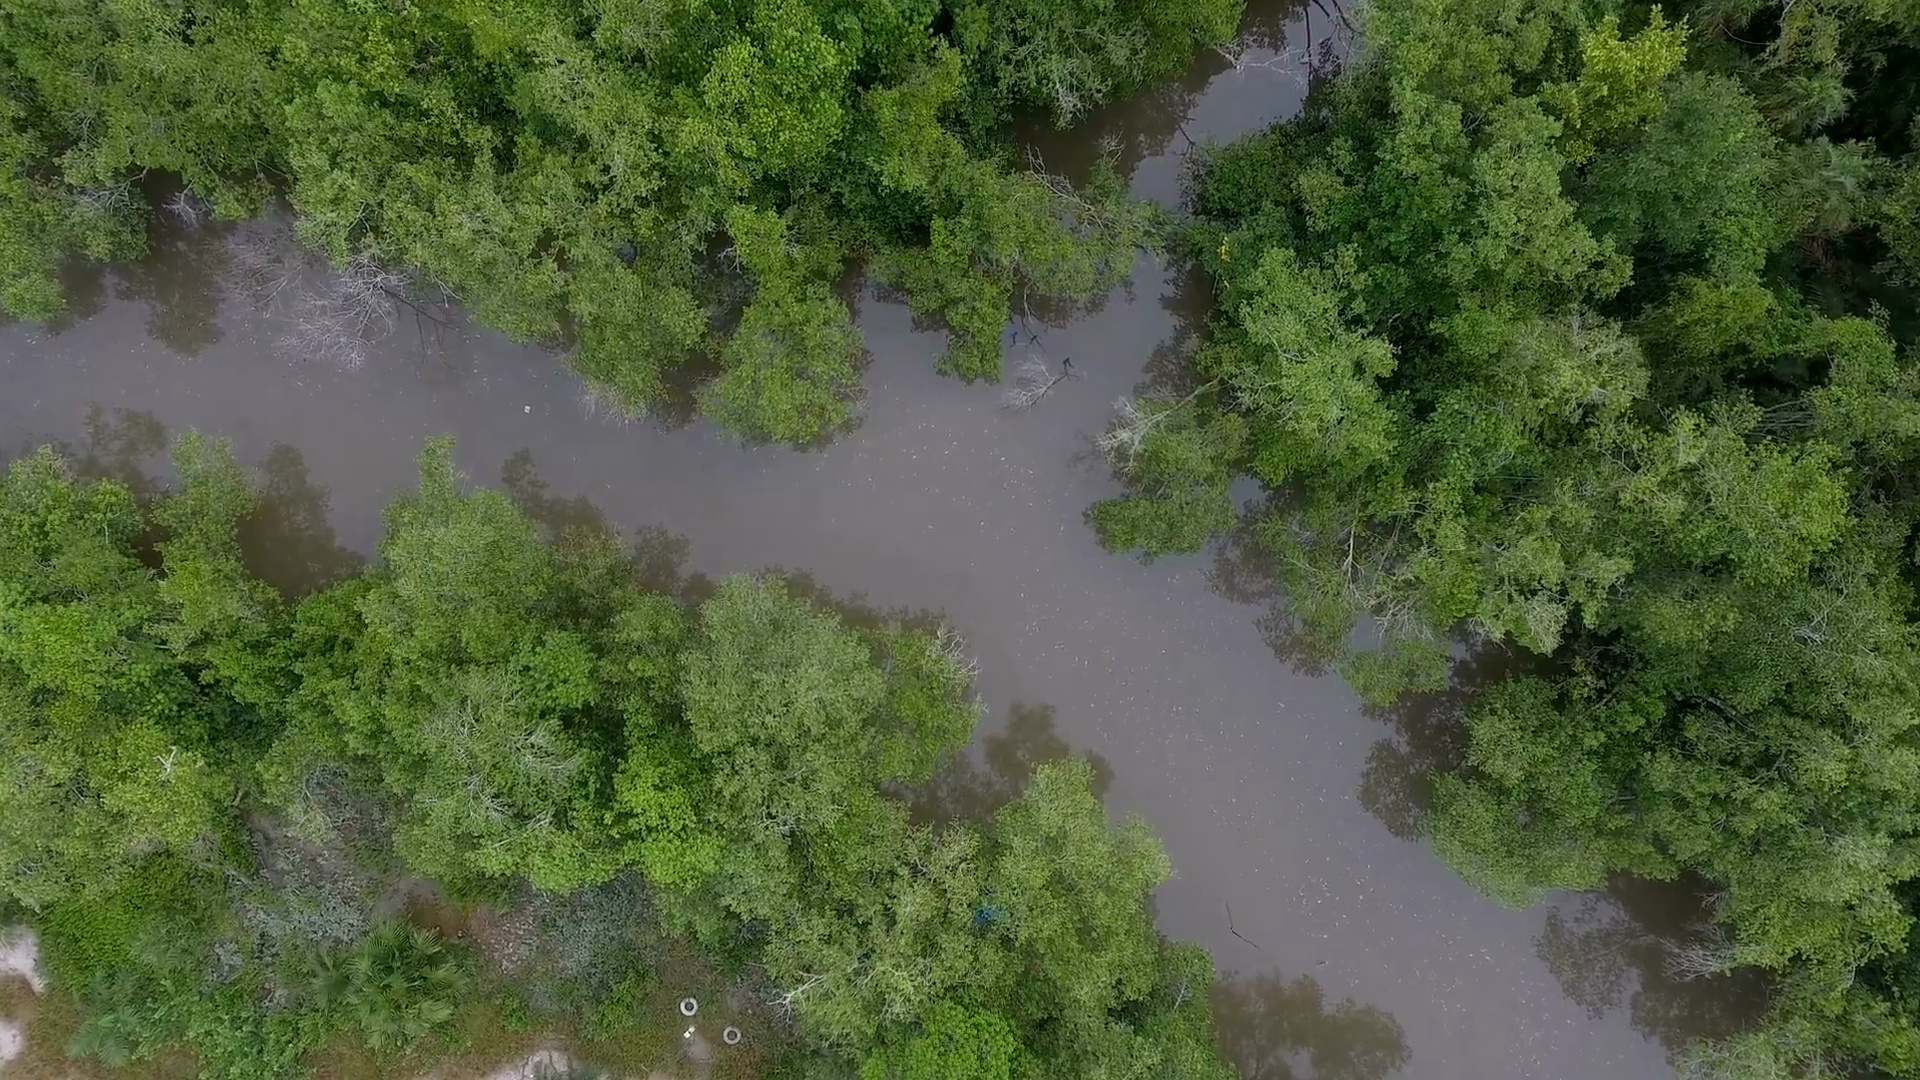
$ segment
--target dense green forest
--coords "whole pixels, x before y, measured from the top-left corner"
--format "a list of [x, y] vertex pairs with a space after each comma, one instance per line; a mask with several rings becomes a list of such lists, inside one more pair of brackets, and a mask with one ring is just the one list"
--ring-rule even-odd
[[[297, 214], [299, 233], [350, 281], [321, 320], [333, 335], [350, 335], [382, 307], [450, 297], [505, 333], [566, 347], [574, 367], [627, 408], [658, 406], [677, 372], [710, 373], [699, 395], [707, 413], [748, 436], [806, 443], [848, 423], [857, 405], [862, 346], [835, 283], [854, 261], [949, 331], [943, 368], [968, 379], [998, 377], [1001, 333], [1016, 293], [1065, 308], [1103, 296], [1126, 273], [1155, 220], [1106, 173], [1078, 193], [1052, 177], [1011, 168], [1008, 123], [1017, 111], [1049, 111], [1062, 122], [1182, 65], [1197, 46], [1232, 36], [1238, 0], [731, 0], [715, 4], [659, 0], [11, 0], [0, 6], [0, 312], [44, 318], [62, 305], [57, 272], [68, 254], [125, 259], [142, 248], [152, 177], [176, 177], [187, 188], [166, 201], [178, 213], [244, 217], [283, 195]], [[326, 356], [338, 343], [318, 339], [305, 349]]]
[[648, 559], [601, 528], [546, 528], [499, 491], [466, 491], [443, 441], [422, 454], [419, 490], [390, 506], [377, 561], [298, 597], [285, 597], [249, 569], [239, 538], [261, 512], [261, 486], [218, 444], [190, 434], [176, 442], [172, 489], [143, 497], [117, 479], [85, 479], [51, 447], [13, 464], [0, 489], [0, 906], [34, 926], [53, 991], [80, 1013], [65, 1052], [158, 1075], [233, 1078], [416, 1075], [442, 1055], [497, 1045], [499, 1032], [571, 1033], [584, 1052], [622, 1053], [643, 1072], [678, 1050], [676, 999], [696, 990], [752, 1031], [754, 1045], [722, 1061], [737, 1075], [908, 1080], [1063, 1077], [1226, 1078], [1209, 1019], [1215, 979], [1205, 952], [1161, 939], [1148, 898], [1170, 869], [1159, 843], [1138, 820], [1111, 825], [1086, 761], [1044, 762], [981, 818], [922, 825], [903, 795], [973, 733], [972, 671], [958, 639], [936, 624], [833, 611], [783, 579], [738, 577], [686, 594], [649, 583]]
[[[1772, 1007], [1759, 1030], [1689, 1051], [1686, 1068], [1705, 1076], [1920, 1075], [1920, 970], [1913, 945], [1920, 894], [1920, 672], [1913, 589], [1920, 508], [1920, 371], [1913, 362], [1920, 9], [1910, 4], [1707, 2], [1666, 7], [1530, 0], [1380, 0], [1367, 8], [1360, 53], [1289, 122], [1207, 153], [1192, 177], [1188, 254], [1215, 288], [1209, 330], [1182, 379], [1127, 402], [1104, 442], [1131, 488], [1089, 512], [1106, 544], [1155, 556], [1230, 535], [1231, 564], [1267, 576], [1284, 599], [1269, 629], [1276, 648], [1306, 666], [1337, 665], [1370, 702], [1443, 689], [1463, 650], [1505, 674], [1470, 688], [1459, 752], [1439, 761], [1421, 827], [1448, 861], [1477, 886], [1516, 903], [1626, 875], [1693, 882], [1708, 894], [1715, 927], [1667, 959], [1686, 975], [1758, 969], [1770, 978]], [[1243, 508], [1229, 493], [1238, 477], [1257, 479], [1267, 497]]]
[[[0, 0], [0, 310], [35, 318], [57, 310], [62, 261], [136, 254], [162, 177], [179, 212], [249, 216], [279, 197], [347, 286], [337, 304], [458, 301], [495, 328], [564, 348], [578, 371], [635, 409], [694, 372], [705, 412], [745, 435], [804, 443], [847, 424], [857, 408], [861, 344], [835, 283], [862, 268], [948, 332], [947, 371], [993, 378], [1010, 309], [1095, 301], [1161, 236], [1212, 286], [1213, 310], [1187, 365], [1126, 402], [1101, 442], [1128, 488], [1087, 515], [1108, 547], [1155, 556], [1215, 545], [1282, 600], [1267, 627], [1277, 649], [1306, 668], [1335, 667], [1374, 705], [1453, 687], [1464, 700], [1457, 751], [1436, 758], [1416, 826], [1469, 882], [1514, 904], [1628, 877], [1680, 882], [1707, 895], [1713, 925], [1665, 960], [1676, 975], [1758, 974], [1771, 1004], [1758, 1027], [1682, 1054], [1690, 1077], [1920, 1076], [1920, 653], [1914, 591], [1919, 544], [1920, 6], [1886, 1], [1374, 0], [1343, 68], [1316, 82], [1302, 116], [1196, 158], [1184, 220], [1169, 224], [1098, 169], [1085, 191], [1011, 162], [1008, 120], [1038, 110], [1066, 123], [1231, 33], [1238, 8], [1223, 3], [384, 0]], [[503, 988], [463, 944], [382, 910], [381, 889], [417, 877], [449, 895], [643, 935], [696, 969], [758, 979], [795, 1020], [776, 1067], [823, 1077], [1217, 1076], [1205, 956], [1156, 935], [1146, 901], [1167, 863], [1141, 826], [1109, 826], [1082, 765], [1049, 765], [986, 823], [917, 824], [904, 791], [971, 732], [970, 676], [953, 640], [926, 626], [849, 622], [775, 580], [737, 579], [691, 599], [647, 586], [630, 555], [598, 534], [547, 535], [502, 496], [464, 493], [441, 446], [424, 456], [420, 493], [394, 505], [378, 563], [308, 594], [283, 596], [246, 569], [234, 542], [259, 493], [214, 444], [184, 440], [173, 493], [147, 499], [41, 454], [14, 467], [0, 493], [0, 877], [82, 1017], [70, 1049], [106, 1062], [161, 1061], [184, 1048], [210, 1076], [292, 1074], [354, 1043], [377, 1055], [455, 1035], [476, 1014], [613, 1033], [661, 983], [645, 950]]]

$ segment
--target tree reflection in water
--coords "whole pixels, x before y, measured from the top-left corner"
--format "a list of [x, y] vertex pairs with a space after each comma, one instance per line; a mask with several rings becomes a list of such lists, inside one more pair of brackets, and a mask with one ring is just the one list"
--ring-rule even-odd
[[1383, 1080], [1406, 1064], [1410, 1056], [1401, 1024], [1386, 1011], [1348, 998], [1329, 1004], [1320, 985], [1305, 974], [1288, 979], [1278, 969], [1257, 975], [1233, 974], [1218, 979], [1211, 990], [1217, 1039], [1223, 1058], [1236, 1068], [1243, 1080]]
[[1552, 905], [1535, 947], [1569, 997], [1597, 1018], [1626, 1005], [1635, 1030], [1660, 1043], [1672, 1057], [1695, 1040], [1725, 1038], [1748, 1028], [1767, 1007], [1767, 978], [1753, 967], [1713, 974], [1711, 959], [1721, 941], [1711, 917], [1712, 896], [1705, 882], [1690, 878], [1675, 882], [1659, 882], [1621, 876], [1601, 892], [1568, 897]]
[[944, 762], [929, 781], [900, 791], [915, 821], [939, 826], [956, 822], [983, 822], [1022, 793], [1040, 765], [1077, 756], [1086, 757], [1093, 769], [1093, 794], [1104, 797], [1114, 775], [1108, 761], [1093, 752], [1077, 755], [1070, 744], [1056, 732], [1055, 708], [1048, 704], [1013, 702], [1004, 728], [981, 738], [983, 765], [964, 751]]

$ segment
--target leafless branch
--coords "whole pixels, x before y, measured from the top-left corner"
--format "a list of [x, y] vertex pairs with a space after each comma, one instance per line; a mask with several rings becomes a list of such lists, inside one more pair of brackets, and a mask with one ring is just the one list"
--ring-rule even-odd
[[1338, 20], [1347, 36], [1357, 35], [1357, 29], [1349, 19], [1342, 4], [1335, 2], [1330, 9], [1326, 0], [1313, 0], [1314, 6], [1318, 8], [1324, 13], [1330, 14]]
[[1311, 50], [1307, 47], [1292, 48], [1260, 58], [1254, 58], [1254, 53], [1266, 51], [1250, 49], [1245, 39], [1236, 40], [1214, 46], [1213, 51], [1227, 61], [1234, 73], [1242, 75], [1250, 71], [1263, 70], [1280, 72], [1297, 81], [1303, 78], [1310, 69]]
[[790, 1013], [805, 994], [826, 980], [827, 975], [811, 974], [804, 974], [805, 982], [770, 998], [768, 1004]]
[[318, 287], [307, 290], [297, 298], [289, 325], [279, 342], [292, 355], [324, 361], [343, 367], [356, 368], [364, 362], [371, 348], [394, 331], [399, 304], [405, 301], [406, 280], [401, 273], [384, 268], [364, 252], [345, 262]]
[[128, 178], [117, 183], [99, 185], [79, 190], [75, 196], [76, 201], [88, 210], [104, 213], [118, 212], [132, 206], [134, 178]]
[[1057, 375], [1043, 357], [1031, 354], [1018, 366], [1015, 380], [1002, 395], [1002, 407], [1022, 411], [1032, 408], [1055, 386], [1073, 375], [1072, 369], [1064, 367]]
[[206, 205], [188, 189], [183, 188], [173, 194], [161, 208], [183, 226], [189, 229], [198, 227], [204, 218], [208, 209]]
[[978, 659], [970, 655], [965, 639], [948, 624], [943, 623], [936, 632], [934, 641], [936, 650], [951, 663], [967, 682], [971, 683], [977, 679], [979, 670]]
[[1736, 966], [1733, 945], [1724, 931], [1716, 923], [1705, 937], [1680, 945], [1670, 945], [1667, 950], [1664, 965], [1668, 975], [1679, 980], [1691, 980], [1724, 974]]
[[1226, 912], [1229, 931], [1235, 937], [1252, 946], [1257, 950], [1264, 951], [1258, 944], [1240, 933], [1234, 925], [1231, 910], [1230, 904], [1223, 900]]
[[1056, 75], [1053, 80], [1053, 89], [1056, 113], [1059, 117], [1069, 120], [1076, 119], [1085, 107], [1079, 92], [1064, 79]]
[[1204, 384], [1177, 401], [1167, 402], [1163, 399], [1150, 399], [1145, 403], [1125, 395], [1115, 401], [1116, 422], [1109, 429], [1095, 440], [1096, 447], [1118, 466], [1127, 467], [1154, 430], [1168, 418], [1217, 385], [1217, 381]]
[[282, 299], [301, 281], [309, 259], [287, 230], [258, 225], [248, 225], [236, 230], [228, 241], [228, 280], [230, 288], [253, 302], [263, 312], [277, 312]]

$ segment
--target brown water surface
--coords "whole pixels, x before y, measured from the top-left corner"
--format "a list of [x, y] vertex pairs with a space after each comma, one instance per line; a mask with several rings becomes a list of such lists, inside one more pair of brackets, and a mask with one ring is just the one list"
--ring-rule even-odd
[[[1009, 366], [1031, 350], [1078, 371], [1025, 413], [1001, 409], [998, 389], [935, 375], [939, 335], [914, 330], [905, 308], [862, 294], [858, 316], [872, 355], [864, 423], [821, 451], [744, 447], [701, 422], [678, 428], [606, 417], [550, 355], [460, 323], [443, 328], [406, 317], [357, 370], [296, 361], [274, 347], [285, 320], [230, 294], [229, 246], [213, 234], [162, 231], [148, 260], [77, 281], [82, 303], [63, 325], [0, 327], [0, 453], [56, 438], [123, 475], [156, 475], [164, 436], [192, 427], [232, 439], [240, 458], [263, 469], [273, 495], [251, 538], [278, 584], [297, 591], [349, 570], [378, 540], [380, 507], [410, 487], [423, 440], [454, 434], [460, 463], [478, 482], [508, 485], [547, 513], [664, 530], [664, 558], [710, 575], [776, 566], [806, 570], [821, 589], [880, 608], [942, 611], [972, 642], [988, 707], [983, 767], [928, 796], [933, 817], [989, 808], [1040, 759], [1074, 748], [1104, 761], [1111, 808], [1144, 816], [1164, 840], [1178, 870], [1157, 900], [1164, 931], [1212, 949], [1224, 976], [1214, 993], [1229, 1054], [1249, 1077], [1597, 1080], [1668, 1075], [1662, 1044], [1715, 1026], [1680, 986], [1643, 1008], [1637, 972], [1658, 970], [1634, 905], [1593, 896], [1534, 911], [1509, 911], [1469, 890], [1409, 833], [1428, 762], [1447, 748], [1450, 715], [1412, 706], [1390, 726], [1366, 715], [1338, 678], [1304, 673], [1279, 660], [1267, 598], [1236, 587], [1231, 560], [1191, 557], [1144, 564], [1099, 550], [1081, 512], [1117, 486], [1090, 446], [1118, 397], [1176, 359], [1204, 305], [1203, 291], [1142, 259], [1133, 282], [1096, 312], [1009, 345]], [[1141, 196], [1174, 202], [1182, 157], [1194, 140], [1225, 139], [1293, 113], [1307, 88], [1297, 57], [1338, 24], [1325, 8], [1278, 10], [1270, 3], [1250, 16], [1244, 55], [1207, 54], [1184, 76], [1065, 132], [1024, 132], [1049, 168], [1080, 175], [1101, 151], [1115, 154]]]

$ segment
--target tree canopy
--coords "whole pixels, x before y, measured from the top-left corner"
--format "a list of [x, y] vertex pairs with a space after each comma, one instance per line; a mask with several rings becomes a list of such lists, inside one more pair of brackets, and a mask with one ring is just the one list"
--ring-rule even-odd
[[[1725, 940], [1701, 966], [1776, 972], [1781, 989], [1770, 1024], [1734, 1043], [1699, 1048], [1691, 1063], [1727, 1076], [1838, 1075], [1860, 1062], [1899, 1076], [1920, 1075], [1920, 1014], [1907, 958], [1920, 856], [1920, 669], [1913, 593], [1920, 410], [1912, 324], [1913, 54], [1920, 22], [1898, 5], [1661, 7], [1468, 0], [1384, 0], [1368, 6], [1358, 55], [1313, 93], [1301, 117], [1206, 153], [1196, 172], [1184, 250], [1214, 281], [1216, 302], [1187, 387], [1129, 402], [1104, 440], [1129, 488], [1088, 515], [1108, 546], [1151, 554], [1194, 549], [1233, 527], [1267, 555], [1284, 590], [1284, 638], [1301, 661], [1337, 664], [1371, 702], [1444, 687], [1459, 644], [1514, 652], [1514, 671], [1468, 709], [1466, 761], [1441, 779], [1426, 827], [1441, 854], [1475, 885], [1514, 901], [1602, 884], [1615, 873], [1706, 881]], [[1228, 494], [1237, 477], [1256, 479], [1270, 497], [1243, 510]]]
[[675, 370], [708, 357], [720, 368], [702, 397], [712, 416], [748, 436], [806, 443], [845, 425], [858, 401], [860, 342], [834, 283], [856, 259], [950, 331], [944, 368], [969, 379], [999, 376], [999, 337], [1016, 287], [1073, 304], [1095, 299], [1124, 277], [1152, 222], [1109, 178], [1077, 194], [1055, 180], [1009, 169], [1005, 123], [1017, 112], [1046, 110], [1062, 121], [1179, 67], [1196, 48], [1229, 38], [1240, 16], [1235, 1], [746, 0], [715, 5], [449, 0], [402, 4], [292, 0], [119, 0], [79, 5], [26, 0], [0, 12], [0, 312], [42, 318], [62, 305], [55, 274], [66, 255], [121, 259], [139, 251], [155, 176], [170, 175], [186, 186], [169, 204], [243, 217], [278, 193], [296, 210], [299, 236], [341, 268], [388, 266], [397, 274], [356, 299], [391, 310], [393, 298], [447, 296], [514, 338], [565, 345], [575, 368], [631, 410], [661, 405]]
[[[642, 939], [665, 935], [719, 962], [758, 971], [751, 984], [792, 1019], [792, 1066], [862, 1080], [972, 1076], [1225, 1078], [1213, 1041], [1207, 956], [1158, 935], [1148, 897], [1171, 870], [1159, 843], [1138, 819], [1111, 824], [1087, 762], [1048, 763], [989, 820], [920, 824], [894, 791], [923, 780], [973, 734], [973, 666], [949, 629], [882, 618], [852, 623], [778, 577], [732, 577], [690, 599], [646, 586], [638, 557], [601, 529], [548, 530], [502, 493], [467, 487], [444, 440], [421, 454], [419, 489], [391, 504], [377, 561], [306, 594], [284, 595], [255, 578], [240, 536], [261, 509], [261, 485], [218, 443], [190, 434], [175, 444], [173, 490], [145, 498], [117, 481], [87, 478], [52, 448], [15, 462], [0, 485], [0, 724], [7, 782], [0, 790], [0, 910], [21, 913], [41, 934], [49, 977], [85, 1016], [68, 1052], [122, 1065], [185, 1049], [208, 1077], [293, 1077], [342, 1044], [387, 1058], [450, 1042], [457, 1019], [486, 1007], [479, 954], [553, 971], [496, 989], [526, 1011], [561, 993], [594, 1033], [633, 1028], [646, 986]], [[553, 931], [476, 928], [465, 942], [396, 899], [423, 883], [450, 903], [488, 904], [508, 921], [550, 913]]]

